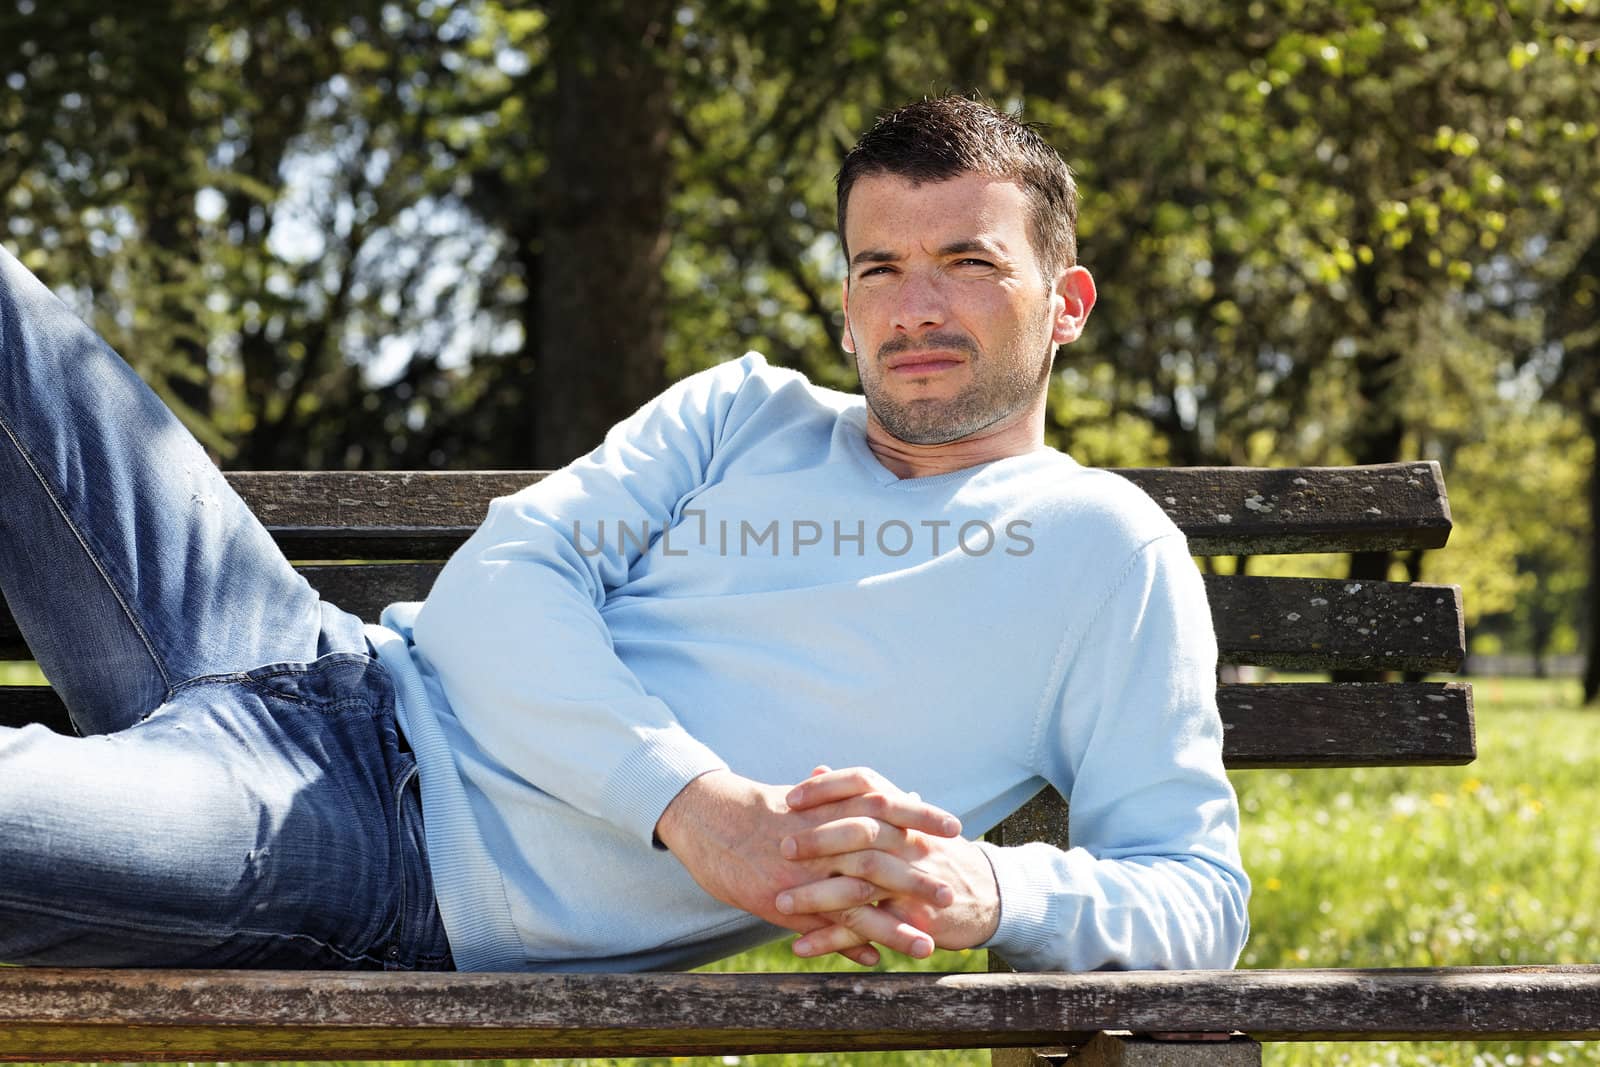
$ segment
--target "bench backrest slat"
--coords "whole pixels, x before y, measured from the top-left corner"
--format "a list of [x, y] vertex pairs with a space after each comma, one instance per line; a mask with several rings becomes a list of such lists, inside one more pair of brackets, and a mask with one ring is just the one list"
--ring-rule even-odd
[[1225, 731], [1224, 758], [1230, 769], [1468, 764], [1476, 758], [1472, 692], [1469, 683], [1295, 683], [1225, 684], [1218, 687], [1217, 700]]
[[[389, 602], [424, 597], [444, 557], [478, 525], [490, 500], [517, 491], [544, 476], [539, 472], [253, 472], [229, 474], [229, 480], [296, 559], [407, 559], [425, 562], [301, 566], [301, 571], [330, 600], [370, 620]], [[1357, 468], [1171, 468], [1119, 471], [1149, 492], [1187, 534], [1195, 553], [1251, 553], [1440, 545], [1449, 531], [1450, 514], [1438, 465], [1427, 462]], [[1459, 591], [1449, 586], [1254, 576], [1207, 576], [1222, 662], [1292, 669], [1455, 670], [1464, 656], [1464, 630]], [[1222, 685], [1217, 696], [1227, 732], [1224, 757], [1233, 768], [1464, 763], [1475, 755], [1470, 687], [1456, 685], [1317, 685]], [[49, 690], [0, 691], [0, 724], [40, 722], [69, 731], [62, 706]], [[27, 654], [9, 614], [0, 609], [0, 658], [25, 658]]]
[[1222, 663], [1266, 666], [1285, 670], [1382, 669], [1455, 672], [1465, 657], [1465, 627], [1460, 591], [1456, 586], [1257, 576], [1207, 576], [1206, 582]]
[[1276, 468], [1208, 467], [1125, 469], [1117, 472], [1141, 486], [1185, 532], [1194, 555], [1271, 554], [1436, 548], [1444, 546], [1451, 528], [1451, 516], [1439, 465], [1431, 461], [1334, 468]]
[[[1218, 702], [1225, 729], [1225, 760], [1232, 769], [1441, 764], [1448, 765], [1470, 763], [1475, 755], [1470, 687], [1459, 683], [1307, 683], [1290, 685], [1230, 684], [1218, 687]], [[18, 726], [38, 721], [61, 733], [73, 732], [63, 707], [53, 691], [43, 687], [0, 687], [0, 726]]]
[[[1222, 662], [1292, 670], [1383, 669], [1418, 671], [1455, 671], [1463, 661], [1465, 642], [1459, 591], [1451, 586], [1243, 576], [1207, 576], [1207, 586]], [[326, 599], [369, 621], [375, 621], [387, 603], [423, 599], [442, 565], [433, 562], [373, 565], [303, 565], [299, 569]], [[0, 600], [0, 660], [30, 658], [14, 621]]]
[[[1422, 462], [1339, 468], [1158, 468], [1117, 470], [1146, 490], [1188, 536], [1195, 555], [1297, 553], [1442, 547], [1449, 533], [1450, 513], [1437, 463]], [[537, 470], [490, 472], [234, 472], [227, 478], [294, 559], [443, 559], [476, 528], [490, 499], [512, 493], [546, 476]]]

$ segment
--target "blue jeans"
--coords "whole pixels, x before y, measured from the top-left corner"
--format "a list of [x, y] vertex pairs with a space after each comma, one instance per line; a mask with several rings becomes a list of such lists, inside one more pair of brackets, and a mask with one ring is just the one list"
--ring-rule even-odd
[[434, 899], [422, 830], [416, 764], [397, 727], [393, 683], [372, 655], [358, 619], [323, 601], [294, 570], [187, 431], [125, 364], [9, 254], [0, 248], [0, 587], [41, 667], [65, 702], [81, 737], [63, 737], [38, 726], [0, 730], [0, 961], [53, 965], [448, 969], [451, 958]]

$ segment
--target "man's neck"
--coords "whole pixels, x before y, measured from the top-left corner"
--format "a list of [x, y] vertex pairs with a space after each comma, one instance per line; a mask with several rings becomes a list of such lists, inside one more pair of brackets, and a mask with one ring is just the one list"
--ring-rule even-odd
[[973, 435], [943, 444], [921, 445], [902, 441], [889, 433], [868, 408], [865, 435], [868, 446], [881, 465], [898, 477], [904, 479], [941, 475], [1010, 457], [1029, 453], [1044, 447], [1042, 406], [1037, 417], [1009, 420]]

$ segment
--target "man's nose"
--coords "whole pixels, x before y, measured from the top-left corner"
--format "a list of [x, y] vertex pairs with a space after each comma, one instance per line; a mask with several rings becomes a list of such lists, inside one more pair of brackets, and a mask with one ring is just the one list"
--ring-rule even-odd
[[895, 309], [894, 327], [913, 333], [942, 325], [946, 317], [946, 305], [942, 288], [935, 279], [925, 274], [913, 272], [907, 274], [899, 287]]

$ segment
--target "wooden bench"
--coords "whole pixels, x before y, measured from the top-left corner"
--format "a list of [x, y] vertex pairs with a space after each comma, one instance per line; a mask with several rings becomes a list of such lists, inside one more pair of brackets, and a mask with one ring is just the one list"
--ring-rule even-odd
[[[1600, 1038], [1600, 967], [1545, 967], [1134, 973], [512, 975], [123, 971], [0, 968], [0, 1059], [95, 1060], [375, 1059], [724, 1054], [770, 1051], [994, 1047], [1005, 1063], [1041, 1062], [1073, 1048], [1080, 1063], [1260, 1063], [1259, 1040]], [[500, 473], [242, 473], [228, 476], [294, 560], [385, 559], [418, 562], [305, 566], [305, 574], [332, 600], [371, 619], [387, 601], [422, 597], [443, 558], [472, 531], [490, 498], [517, 490], [538, 474]], [[1125, 470], [1175, 517], [1197, 555], [1413, 550], [1444, 545], [1451, 519], [1437, 465], [1412, 463], [1360, 468]], [[1464, 657], [1460, 594], [1455, 587], [1291, 578], [1207, 577], [1223, 662], [1300, 670], [1453, 671]], [[1475, 758], [1471, 690], [1466, 684], [1416, 683], [1225, 684], [1219, 688], [1228, 763], [1233, 768], [1462, 764]], [[0, 724], [36, 721], [69, 731], [61, 706], [45, 688], [0, 689]], [[1064, 837], [1064, 803], [1048, 793], [996, 830], [1001, 841]], [[1164, 1031], [1244, 1033], [1232, 1042], [1154, 1042], [1117, 1035]], [[0, 610], [0, 660], [29, 658], [8, 613]]]

